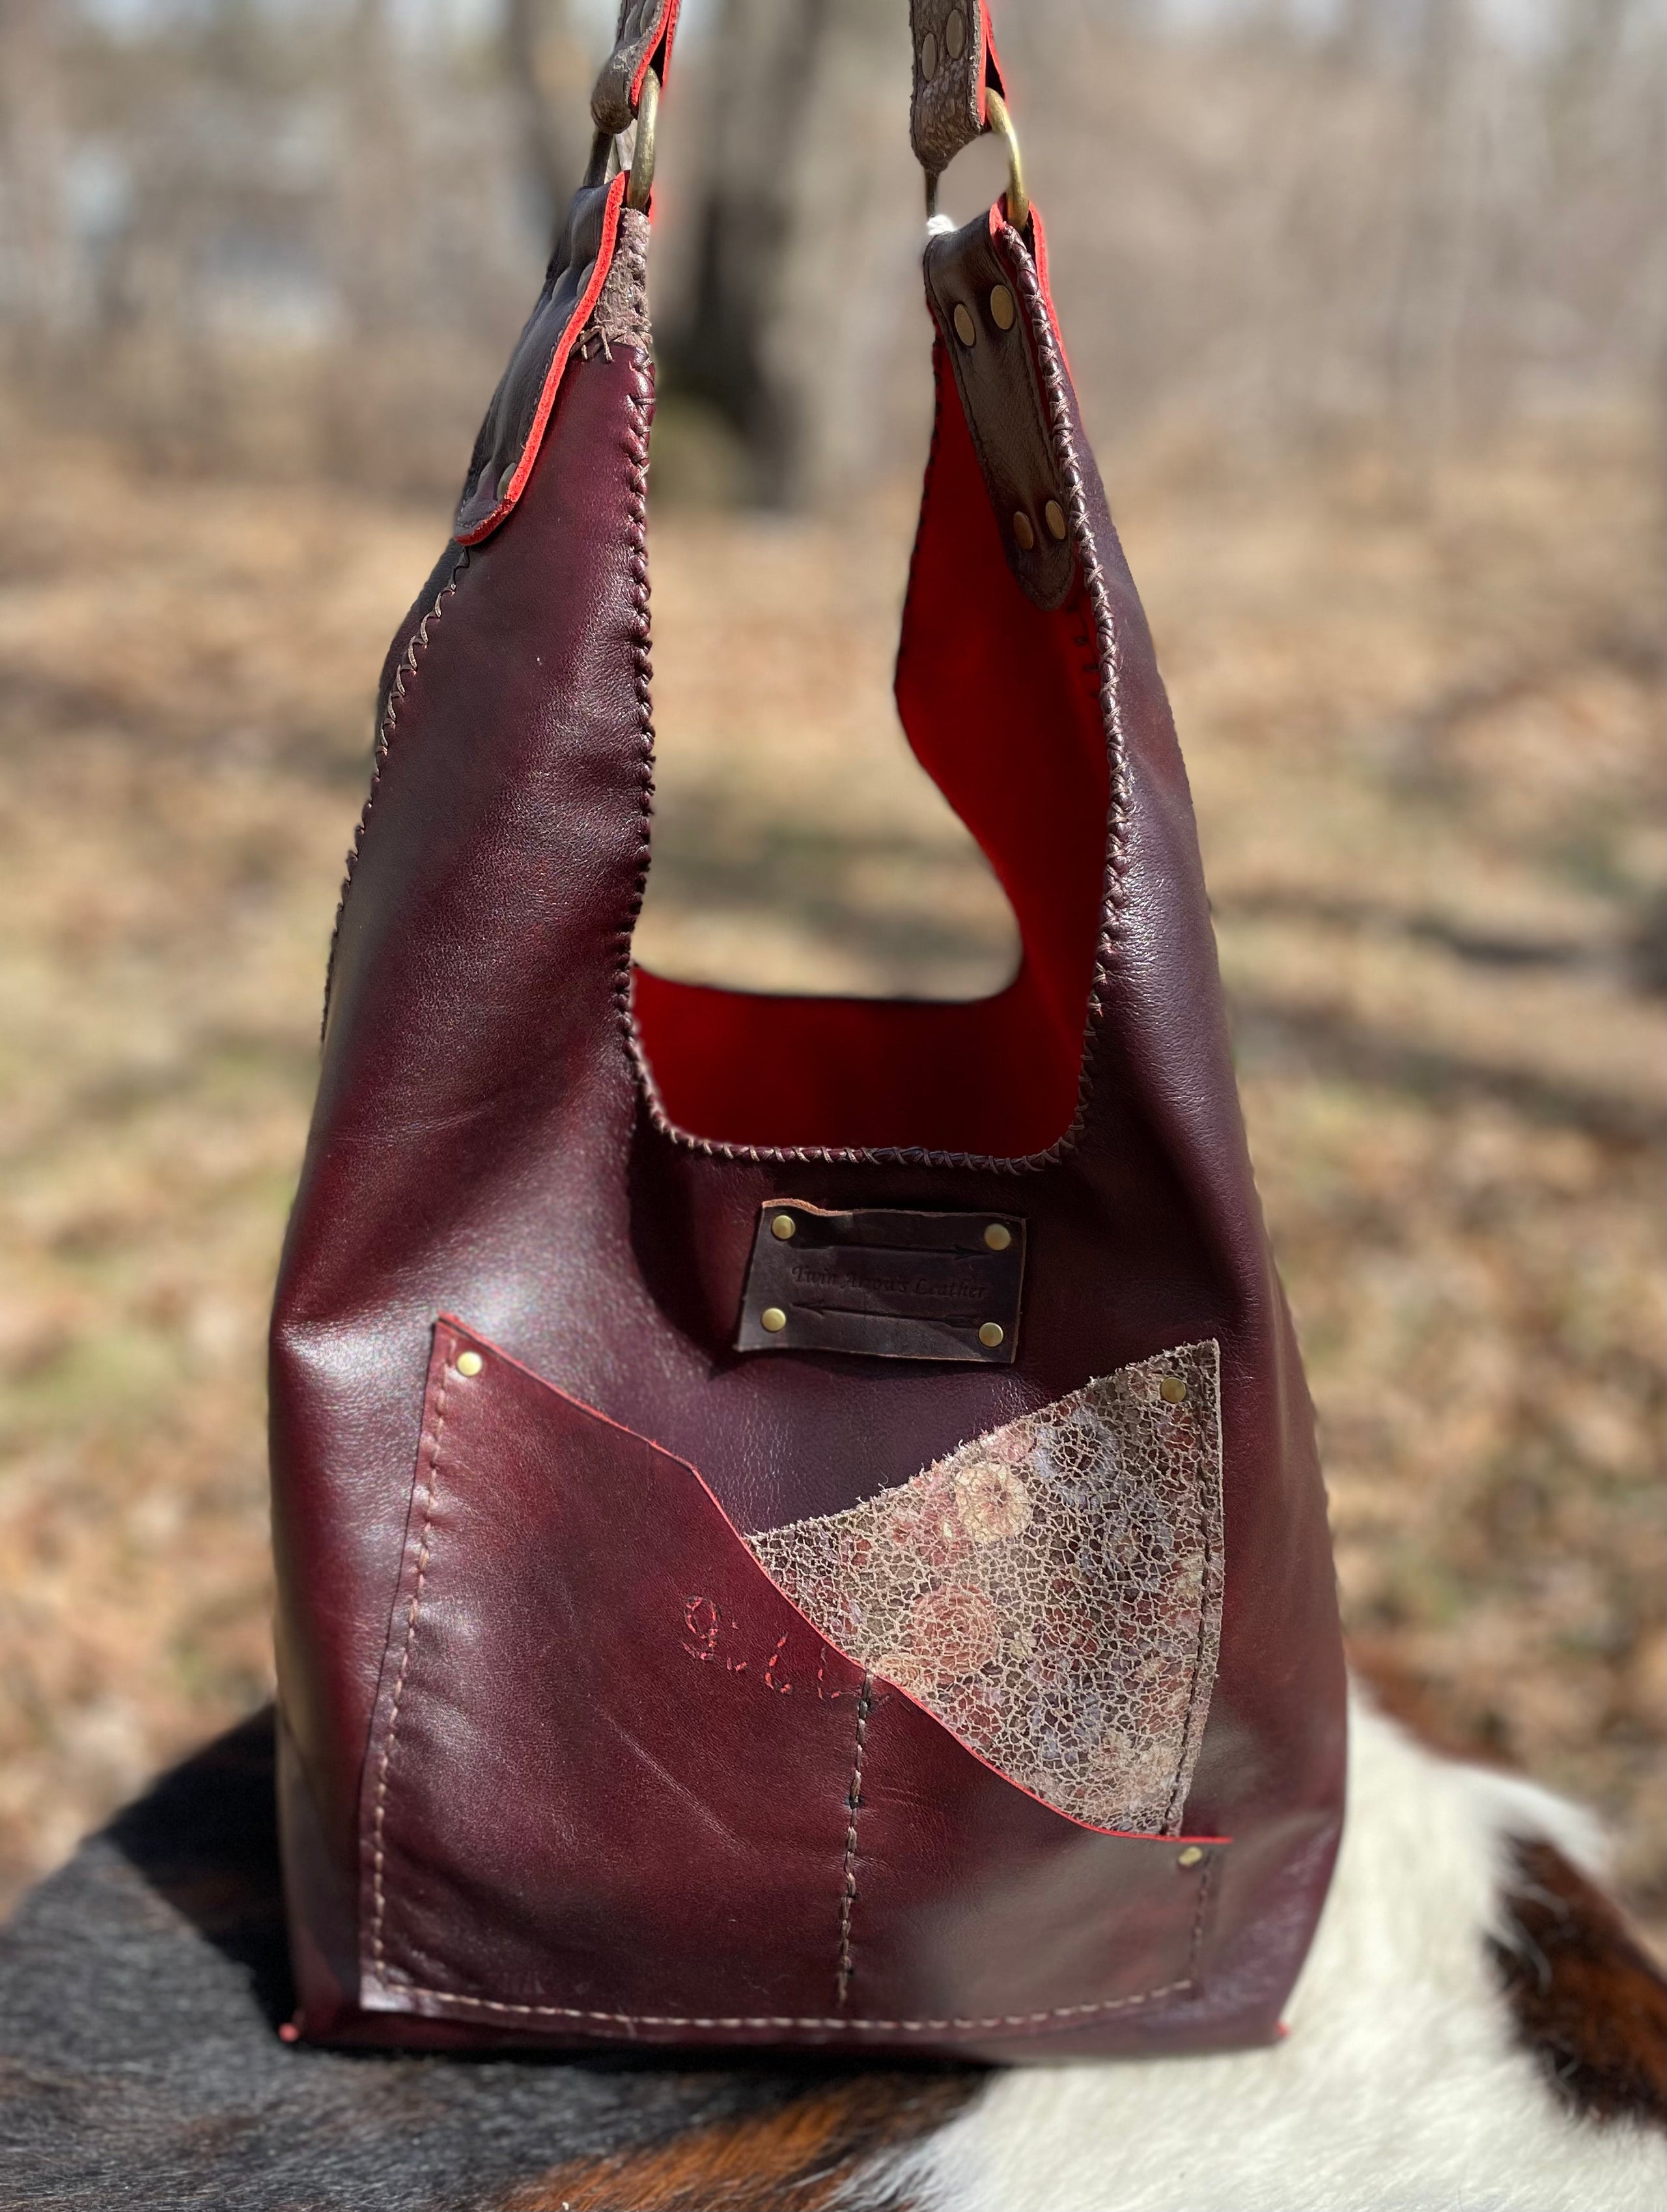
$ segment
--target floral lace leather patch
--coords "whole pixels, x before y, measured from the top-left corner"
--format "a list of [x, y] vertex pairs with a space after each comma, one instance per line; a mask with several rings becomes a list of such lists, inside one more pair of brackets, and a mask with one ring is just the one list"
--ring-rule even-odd
[[966, 1443], [910, 1481], [843, 1512], [749, 1535], [746, 1541], [776, 1583], [832, 1644], [916, 1699], [984, 1759], [1056, 1809], [1095, 1826], [1135, 1833], [1177, 1833], [1207, 1715], [1220, 1644], [1223, 1547], [1218, 1345], [1213, 1341], [1181, 1347], [1089, 1382], [1083, 1389]]

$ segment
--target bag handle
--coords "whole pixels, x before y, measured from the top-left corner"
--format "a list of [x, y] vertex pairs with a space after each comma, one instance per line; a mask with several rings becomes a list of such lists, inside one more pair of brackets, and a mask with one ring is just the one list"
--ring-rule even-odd
[[928, 217], [935, 213], [938, 181], [954, 157], [975, 139], [991, 129], [1005, 141], [1009, 163], [1008, 219], [1022, 231], [1028, 216], [1018, 143], [1007, 108], [1005, 83], [995, 50], [987, 0], [910, 0], [913, 72], [910, 127], [911, 145], [925, 173]]
[[[925, 175], [928, 218], [935, 214], [939, 179], [957, 153], [990, 130], [1003, 139], [1008, 159], [1007, 216], [1022, 231], [1029, 215], [1018, 139], [1009, 112], [986, 0], [910, 0], [912, 72], [910, 139]], [[618, 140], [634, 122], [636, 128], [625, 204], [646, 214], [652, 188], [659, 100], [674, 36], [680, 0], [622, 0], [615, 43], [596, 81], [590, 106], [596, 131], [586, 184], [605, 184], [618, 171]]]
[[[647, 222], [653, 185], [660, 91], [671, 56], [681, 0], [623, 0], [615, 41], [591, 96], [595, 132], [587, 167], [546, 273], [545, 286], [490, 403], [474, 448], [453, 523], [453, 537], [465, 546], [483, 543], [508, 520], [528, 480], [569, 356], [598, 301], [611, 268], [622, 223]], [[910, 0], [914, 70], [911, 141], [925, 170], [929, 229], [950, 227], [934, 214], [939, 176], [958, 152], [987, 131], [1002, 137], [1009, 159], [1005, 217], [1021, 234], [1031, 219], [1019, 150], [989, 33], [987, 0]], [[635, 130], [628, 173], [624, 161], [623, 137]]]

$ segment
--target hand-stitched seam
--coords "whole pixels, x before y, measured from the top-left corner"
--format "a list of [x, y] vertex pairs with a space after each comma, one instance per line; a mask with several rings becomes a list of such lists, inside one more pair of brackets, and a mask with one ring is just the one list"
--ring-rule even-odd
[[[621, 1002], [628, 1049], [654, 1128], [673, 1144], [707, 1157], [776, 1164], [900, 1165], [1014, 1175], [1034, 1174], [1057, 1165], [1078, 1150], [1089, 1117], [1095, 1087], [1094, 1059], [1126, 897], [1130, 783], [1121, 708], [1122, 653], [1104, 571], [1092, 536], [1081, 465], [1077, 458], [1064, 374], [1034, 262], [1020, 234], [1004, 221], [998, 234], [1026, 311], [1075, 549], [1099, 648], [1099, 707], [1111, 773], [1100, 927], [1086, 1012], [1077, 1100], [1073, 1120], [1062, 1136], [1043, 1152], [1015, 1158], [923, 1147], [748, 1146], [702, 1137], [679, 1127], [669, 1118], [630, 1011], [630, 925], [627, 929]], [[630, 912], [633, 921], [641, 901], [641, 889]]]
[[631, 418], [626, 448], [630, 462], [629, 563], [632, 581], [631, 629], [638, 738], [639, 832], [636, 871], [631, 896], [618, 939], [614, 988], [616, 1012], [630, 1054], [654, 1106], [654, 1098], [645, 1061], [636, 1047], [630, 1004], [633, 935], [648, 883], [654, 801], [654, 733], [653, 722], [650, 591], [647, 537], [647, 490], [654, 390], [651, 368], [646, 361], [634, 367], [626, 394]]
[[838, 1945], [836, 1978], [836, 2002], [843, 2007], [848, 1998], [852, 1973], [851, 1926], [856, 1895], [857, 1815], [860, 1808], [867, 1718], [872, 1705], [873, 1674], [866, 1669], [857, 1704], [852, 1771], [847, 1802], [848, 1819], [842, 1874]]
[[646, 256], [648, 234], [648, 218], [625, 206], [618, 216], [614, 253], [602, 286], [586, 323], [575, 341], [574, 350], [582, 362], [588, 362], [593, 349], [611, 363], [613, 346], [635, 347], [648, 355], [651, 343], [647, 297]]
[[435, 1422], [423, 1523], [418, 1535], [416, 1581], [407, 1610], [405, 1638], [392, 1692], [386, 1733], [379, 1762], [373, 1826], [371, 1954], [379, 1976], [386, 1977], [383, 1938], [386, 1908], [385, 1871], [385, 1829], [392, 1755], [397, 1735], [402, 1701], [411, 1662], [430, 1555], [430, 1534], [438, 1482], [441, 1446], [446, 1413], [446, 1370], [443, 1365], [435, 1407]]
[[1068, 2028], [1073, 2023], [1183, 1993], [1195, 1986], [1189, 1976], [1144, 1991], [1098, 2002], [1025, 2013], [936, 2018], [871, 2018], [844, 2016], [705, 2016], [652, 2015], [497, 2001], [401, 1982], [397, 1984], [399, 1994], [473, 2007], [497, 2014], [526, 2017], [553, 2018], [625, 2027], [739, 2030], [892, 2031], [908, 2033], [987, 2032], [1006, 2028], [1037, 2031], [1054, 2026]]
[[405, 675], [417, 673], [418, 653], [427, 650], [431, 627], [437, 623], [470, 561], [470, 548], [462, 548], [435, 599], [411, 637], [396, 666], [378, 729], [371, 781], [346, 862], [328, 953], [320, 1035], [327, 1023], [335, 967], [348, 897], [380, 787], [400, 707], [405, 696]]

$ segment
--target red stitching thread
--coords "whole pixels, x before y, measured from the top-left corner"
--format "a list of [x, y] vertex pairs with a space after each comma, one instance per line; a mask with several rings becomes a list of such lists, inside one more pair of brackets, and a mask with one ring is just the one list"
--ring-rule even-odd
[[435, 1418], [423, 1524], [419, 1533], [415, 1585], [408, 1607], [406, 1633], [389, 1714], [388, 1728], [380, 1759], [373, 1832], [373, 1894], [372, 1955], [380, 1972], [384, 1967], [383, 1932], [386, 1903], [384, 1879], [386, 1814], [391, 1758], [398, 1728], [401, 1704], [411, 1664], [430, 1551], [429, 1538], [437, 1487], [441, 1443], [445, 1419], [447, 1363], [443, 1364], [435, 1403]]
[[850, 1937], [853, 1913], [856, 1895], [857, 1814], [861, 1804], [862, 1770], [866, 1745], [866, 1730], [871, 1700], [872, 1674], [865, 1670], [862, 1686], [858, 1700], [852, 1774], [848, 1796], [848, 1821], [843, 1856], [836, 1983], [837, 2002], [843, 2007], [848, 1996], [853, 1968]]

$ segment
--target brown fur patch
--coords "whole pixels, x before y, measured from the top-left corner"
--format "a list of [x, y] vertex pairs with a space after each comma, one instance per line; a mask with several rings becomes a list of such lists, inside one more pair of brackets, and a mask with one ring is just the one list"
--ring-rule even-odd
[[1627, 2117], [1667, 2127], [1667, 1980], [1633, 1936], [1614, 1903], [1548, 1843], [1520, 1841], [1514, 1845], [1515, 1870], [1504, 1895], [1508, 1931], [1506, 1940], [1490, 1944], [1523, 2044], [1535, 2055], [1562, 2100], [1575, 2113], [1603, 2120]]
[[1457, 1711], [1451, 1696], [1426, 1674], [1406, 1661], [1396, 1636], [1354, 1634], [1347, 1639], [1346, 1647], [1351, 1674], [1367, 1688], [1378, 1710], [1405, 1729], [1427, 1748], [1439, 1754], [1512, 1771], [1498, 1733], [1487, 1723], [1467, 1725], [1465, 1717]]
[[[981, 2072], [959, 2068], [952, 2071], [861, 2073], [818, 2087], [770, 2112], [689, 2130], [659, 2146], [601, 2159], [567, 2161], [506, 2198], [506, 2212], [823, 2212], [867, 2160], [882, 2149], [910, 2143], [952, 2120], [981, 2085]], [[892, 2198], [886, 2212], [908, 2212], [902, 2201]]]

